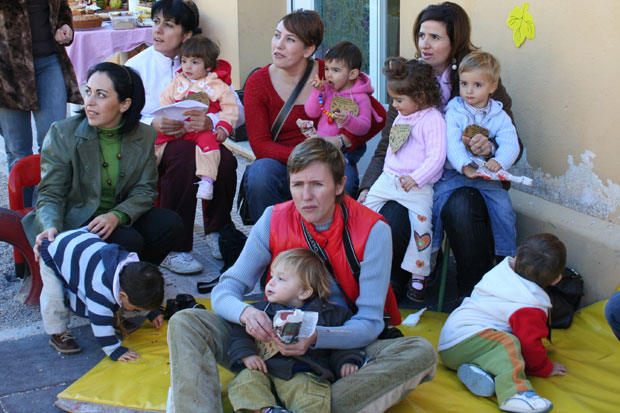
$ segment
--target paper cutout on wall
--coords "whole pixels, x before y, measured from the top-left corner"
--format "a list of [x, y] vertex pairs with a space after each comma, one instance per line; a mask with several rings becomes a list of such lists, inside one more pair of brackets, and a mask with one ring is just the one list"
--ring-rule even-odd
[[516, 47], [520, 47], [522, 45], [526, 38], [531, 39], [535, 39], [535, 24], [532, 15], [526, 11], [529, 7], [529, 3], [524, 3], [522, 8], [517, 6], [514, 7], [509, 16], [507, 22], [507, 26], [513, 30], [513, 40]]

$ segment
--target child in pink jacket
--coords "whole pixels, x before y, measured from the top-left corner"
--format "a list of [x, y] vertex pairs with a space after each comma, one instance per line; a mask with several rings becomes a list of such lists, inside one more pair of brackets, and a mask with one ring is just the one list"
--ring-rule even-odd
[[182, 100], [191, 99], [198, 100], [209, 105], [207, 113], [217, 115], [218, 123], [214, 122], [214, 131], [197, 131], [186, 130], [182, 137], [170, 136], [158, 133], [155, 145], [155, 152], [158, 166], [164, 152], [166, 143], [179, 138], [196, 143], [196, 174], [200, 179], [196, 198], [210, 200], [213, 196], [213, 183], [216, 178], [220, 159], [219, 144], [225, 140], [233, 131], [239, 117], [239, 110], [234, 93], [225, 80], [230, 81], [230, 66], [227, 62], [217, 59], [219, 55], [219, 47], [207, 37], [196, 35], [182, 43], [180, 52], [182, 67], [181, 72], [176, 75], [163, 91], [160, 97], [161, 106], [169, 105]]

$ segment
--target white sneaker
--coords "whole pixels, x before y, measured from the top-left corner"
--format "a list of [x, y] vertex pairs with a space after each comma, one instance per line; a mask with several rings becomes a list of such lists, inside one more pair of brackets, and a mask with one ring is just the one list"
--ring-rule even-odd
[[184, 252], [170, 252], [160, 265], [161, 266], [175, 273], [180, 274], [192, 274], [200, 272], [203, 270], [203, 265], [194, 258], [190, 253]]
[[520, 413], [525, 412], [548, 412], [553, 408], [553, 404], [547, 399], [543, 398], [533, 391], [523, 391], [516, 394], [505, 401], [498, 408], [503, 411]]
[[197, 199], [210, 200], [213, 198], [213, 183], [206, 181], [202, 181], [197, 182], [198, 188], [196, 196]]
[[205, 236], [205, 240], [211, 251], [212, 256], [216, 259], [221, 260], [222, 258], [221, 252], [219, 246], [219, 233], [215, 232], [211, 232], [213, 233], [210, 233]]
[[457, 375], [460, 380], [469, 390], [469, 391], [478, 396], [489, 397], [495, 393], [495, 385], [493, 377], [487, 372], [475, 365], [471, 364], [462, 364], [457, 371]]

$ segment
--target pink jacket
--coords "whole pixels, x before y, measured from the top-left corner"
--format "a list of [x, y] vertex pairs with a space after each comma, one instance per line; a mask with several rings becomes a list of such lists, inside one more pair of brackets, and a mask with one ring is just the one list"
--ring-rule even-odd
[[[323, 137], [330, 136], [334, 136], [340, 133], [341, 128], [346, 130], [353, 134], [358, 136], [365, 135], [369, 131], [371, 124], [371, 115], [379, 122], [383, 119], [372, 109], [369, 97], [374, 91], [369, 78], [366, 74], [361, 73], [351, 89], [336, 91], [326, 83], [323, 93], [314, 88], [311, 94], [305, 104], [304, 108], [307, 115], [312, 118], [320, 117], [317, 128], [318, 134]], [[330, 111], [332, 98], [335, 96], [341, 96], [347, 98], [352, 98], [357, 104], [359, 108], [359, 113], [357, 117], [352, 116], [350, 113], [345, 123], [339, 126], [336, 122], [328, 124], [328, 116], [322, 113], [319, 103], [319, 93], [322, 93], [325, 109]]]

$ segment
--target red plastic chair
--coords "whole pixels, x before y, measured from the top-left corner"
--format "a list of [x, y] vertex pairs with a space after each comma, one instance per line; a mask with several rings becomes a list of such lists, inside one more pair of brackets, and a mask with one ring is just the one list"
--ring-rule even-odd
[[38, 185], [41, 179], [40, 164], [40, 154], [28, 156], [19, 160], [10, 171], [8, 183], [9, 201], [10, 210], [0, 208], [0, 241], [7, 242], [14, 246], [14, 256], [16, 275], [22, 278], [25, 274], [26, 263], [32, 278], [30, 291], [25, 303], [39, 305], [39, 297], [42, 286], [38, 264], [34, 258], [34, 254], [21, 224], [21, 218], [34, 208], [24, 208], [23, 193], [23, 188]]

